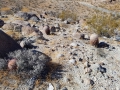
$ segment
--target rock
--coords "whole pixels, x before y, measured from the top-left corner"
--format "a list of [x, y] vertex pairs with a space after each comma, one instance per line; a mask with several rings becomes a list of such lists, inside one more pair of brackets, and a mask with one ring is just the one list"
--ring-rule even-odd
[[30, 23], [26, 21], [18, 20], [14, 20], [16, 21], [12, 21], [11, 23], [16, 24], [23, 26], [30, 26]]
[[4, 24], [2, 28], [5, 30], [14, 30], [14, 24], [10, 23], [6, 23], [8, 24]]
[[23, 26], [22, 29], [22, 34], [23, 36], [27, 36], [31, 34], [36, 31], [40, 31], [39, 30], [33, 27], [27, 26]]
[[116, 41], [120, 41], [120, 35], [116, 35], [113, 40]]
[[94, 81], [90, 79], [86, 78], [84, 80], [85, 85], [94, 85]]
[[88, 68], [89, 66], [89, 62], [86, 61], [84, 64], [84, 68]]
[[66, 24], [70, 24], [70, 22], [66, 20], [63, 22]]
[[22, 30], [22, 25], [14, 25], [14, 31], [17, 32], [21, 32]]
[[84, 38], [87, 40], [91, 40], [90, 39], [89, 35], [85, 34]]
[[1, 30], [0, 31], [0, 58], [5, 57], [7, 54], [8, 53], [22, 48], [19, 46], [21, 45], [17, 44], [17, 42], [16, 42], [9, 36]]
[[97, 47], [99, 43], [99, 39], [97, 33], [96, 35], [95, 33], [91, 35], [90, 38], [90, 44], [93, 46]]
[[50, 31], [51, 32], [53, 33], [56, 32], [56, 28], [53, 26], [51, 26]]
[[80, 39], [84, 39], [85, 35], [84, 34], [80, 34]]
[[16, 59], [13, 59], [9, 60], [8, 64], [8, 68], [9, 70], [13, 70], [17, 69]]
[[93, 71], [89, 68], [85, 68], [85, 75], [87, 73], [91, 73]]
[[21, 41], [20, 44], [20, 45], [23, 49], [25, 45], [25, 41]]
[[48, 86], [47, 90], [54, 90], [54, 88], [52, 84], [50, 82], [49, 84], [49, 88]]
[[70, 46], [75, 47], [77, 47], [77, 43], [74, 43], [74, 42], [70, 44]]
[[72, 34], [75, 38], [80, 39], [84, 39], [84, 34], [81, 34], [77, 32], [76, 32]]
[[97, 74], [99, 70], [97, 69], [101, 66], [97, 63], [93, 64], [92, 63], [90, 68], [92, 69], [92, 72], [95, 76]]
[[69, 90], [65, 87], [60, 90]]
[[30, 20], [35, 21], [33, 22], [38, 22], [40, 19], [35, 15], [31, 17]]
[[75, 64], [76, 62], [76, 60], [74, 59], [72, 59], [70, 60], [69, 61], [70, 64]]
[[0, 28], [4, 25], [4, 21], [0, 19]]
[[29, 20], [30, 16], [29, 14], [25, 12], [20, 11], [18, 12], [14, 15], [14, 16], [18, 18], [22, 18], [26, 21]]
[[64, 56], [64, 55], [59, 53], [56, 57], [58, 58], [56, 59], [58, 59]]
[[57, 23], [54, 25], [56, 29], [60, 29], [60, 27], [59, 23]]
[[106, 68], [105, 68], [100, 65], [97, 69], [99, 69], [97, 70], [103, 74], [104, 73], [106, 73]]

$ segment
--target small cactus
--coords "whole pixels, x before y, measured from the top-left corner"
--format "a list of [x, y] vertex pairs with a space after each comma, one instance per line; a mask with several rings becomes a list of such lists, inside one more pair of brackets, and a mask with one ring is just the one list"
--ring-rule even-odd
[[17, 59], [11, 59], [8, 63], [8, 68], [9, 70], [13, 70], [17, 69], [16, 60]]
[[96, 35], [95, 33], [91, 35], [90, 38], [90, 44], [93, 46], [97, 47], [99, 43], [99, 39], [97, 33]]

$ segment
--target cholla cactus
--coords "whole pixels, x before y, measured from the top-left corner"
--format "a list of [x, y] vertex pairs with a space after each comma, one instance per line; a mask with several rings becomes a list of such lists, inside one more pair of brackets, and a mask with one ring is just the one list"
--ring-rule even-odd
[[91, 35], [90, 38], [90, 44], [93, 46], [97, 47], [99, 43], [99, 39], [97, 33], [96, 35], [95, 33]]
[[17, 69], [18, 73], [28, 73], [28, 75], [33, 75], [31, 76], [36, 75], [40, 74], [43, 69], [45, 64], [49, 61], [50, 61], [50, 58], [46, 55], [40, 52], [33, 50], [35, 51], [31, 50], [20, 50], [13, 52], [9, 53], [8, 57], [11, 58], [15, 58], [16, 59]]

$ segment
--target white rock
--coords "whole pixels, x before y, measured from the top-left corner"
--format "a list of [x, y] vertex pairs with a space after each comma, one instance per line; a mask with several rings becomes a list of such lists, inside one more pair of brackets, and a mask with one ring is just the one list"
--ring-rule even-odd
[[76, 62], [76, 60], [72, 59], [70, 60], [69, 61], [70, 64], [75, 64]]
[[25, 45], [25, 41], [21, 41], [20, 44], [21, 47], [23, 48]]
[[86, 61], [84, 64], [84, 68], [87, 68], [89, 65], [90, 64]]
[[58, 53], [57, 58], [63, 57], [65, 55], [61, 54], [59, 54]]
[[77, 43], [74, 43], [74, 42], [70, 44], [70, 46], [77, 47]]
[[49, 88], [48, 86], [47, 90], [54, 90], [54, 88], [51, 83], [49, 83]]

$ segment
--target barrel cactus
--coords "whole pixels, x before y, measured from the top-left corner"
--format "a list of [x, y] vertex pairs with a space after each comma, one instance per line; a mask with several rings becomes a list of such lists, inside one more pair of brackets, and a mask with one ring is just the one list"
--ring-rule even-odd
[[94, 33], [94, 35], [93, 33], [90, 37], [90, 44], [93, 46], [97, 47], [99, 43], [99, 39], [98, 35]]

